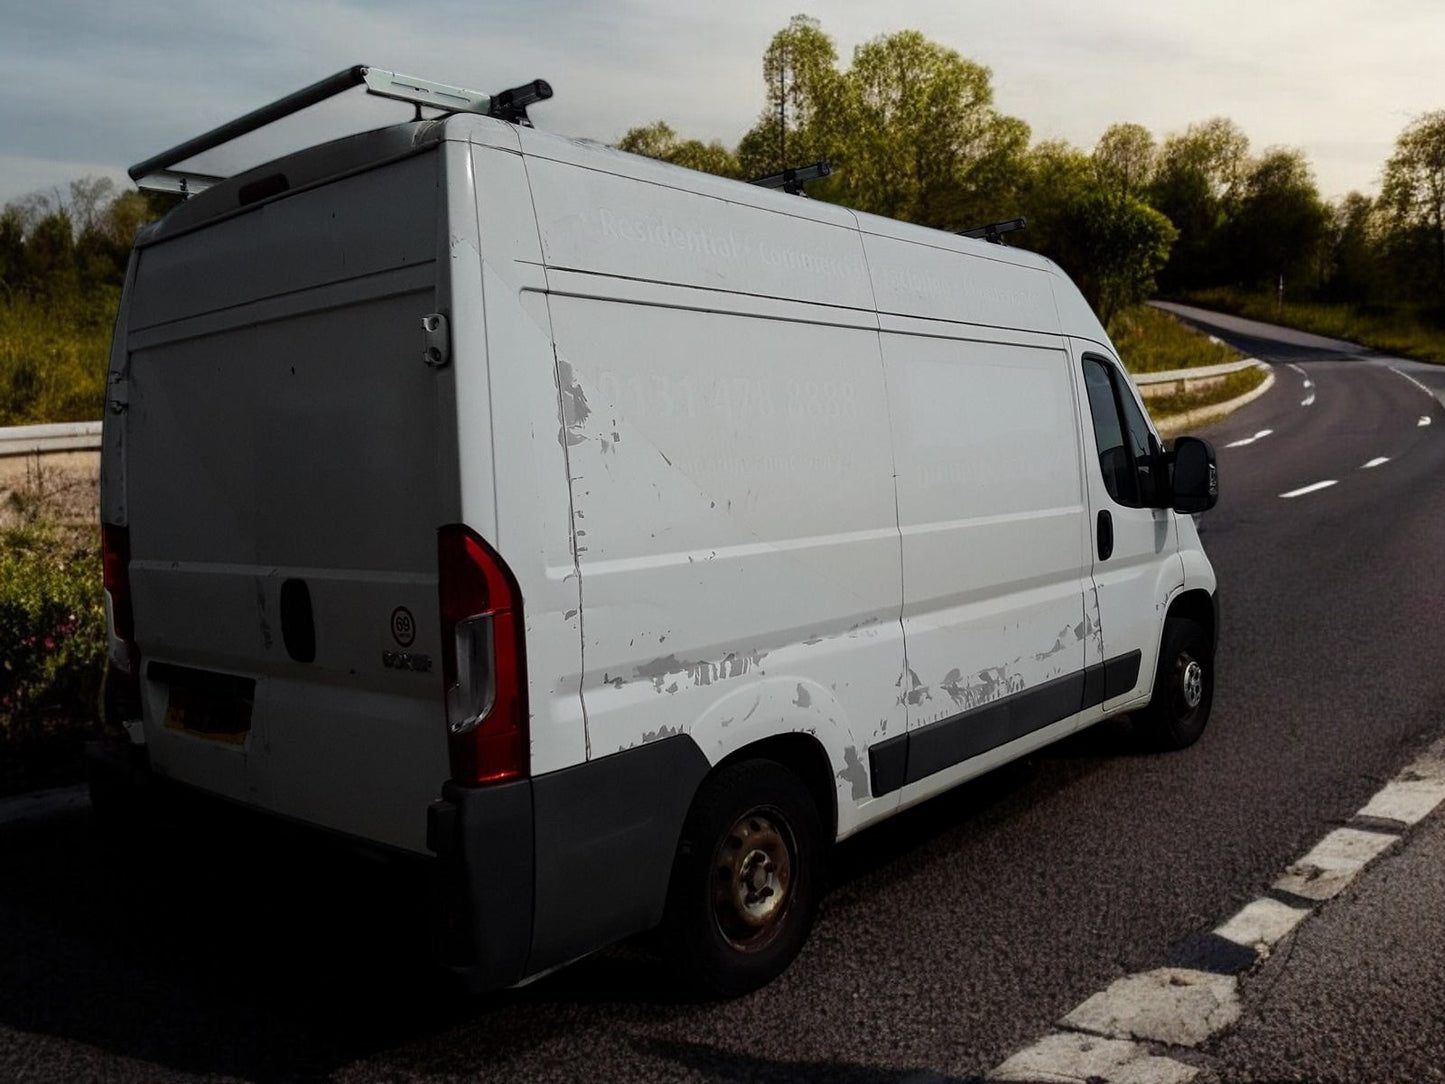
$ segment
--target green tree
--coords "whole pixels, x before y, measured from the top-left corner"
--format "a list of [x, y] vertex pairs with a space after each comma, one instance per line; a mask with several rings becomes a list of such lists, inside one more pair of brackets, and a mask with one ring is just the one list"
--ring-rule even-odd
[[1094, 148], [1092, 159], [1096, 175], [1102, 185], [1124, 195], [1135, 196], [1144, 192], [1153, 177], [1158, 150], [1153, 136], [1145, 126], [1134, 123], [1118, 123], [1107, 128]]
[[737, 152], [743, 174], [749, 178], [773, 174], [827, 157], [834, 142], [833, 126], [840, 118], [843, 90], [835, 46], [814, 18], [796, 14], [785, 29], [775, 35], [763, 57], [763, 78], [766, 90], [766, 104], [756, 124], [740, 141]]
[[1397, 138], [1395, 150], [1385, 166], [1381, 203], [1389, 215], [1391, 228], [1396, 235], [1394, 248], [1405, 259], [1416, 258], [1427, 278], [1429, 293], [1439, 300], [1445, 291], [1445, 109], [1418, 116]]
[[1271, 148], [1248, 166], [1227, 231], [1235, 279], [1247, 287], [1272, 286], [1278, 281], [1299, 282], [1311, 288], [1319, 283], [1320, 258], [1328, 220], [1326, 207], [1318, 192], [1311, 169], [1302, 151], [1286, 148]]
[[843, 129], [835, 153], [842, 175], [836, 190], [841, 201], [860, 209], [942, 228], [972, 226], [970, 207], [987, 202], [985, 188], [1021, 164], [1030, 134], [1024, 122], [1003, 116], [994, 109], [990, 70], [912, 30], [877, 38], [858, 47], [844, 81]]
[[1229, 258], [1225, 229], [1237, 207], [1240, 186], [1248, 165], [1248, 139], [1235, 123], [1225, 118], [1215, 118], [1189, 127], [1184, 133], [1168, 137], [1160, 151], [1153, 180], [1148, 188], [1148, 202], [1172, 222], [1180, 233], [1173, 257], [1160, 278], [1166, 289], [1190, 288], [1227, 282]]
[[1098, 160], [1061, 141], [1049, 141], [1036, 146], [1028, 157], [1028, 177], [1022, 187], [1023, 209], [1030, 222], [1019, 243], [1054, 259], [1072, 277], [1105, 325], [1122, 309], [1146, 299], [1154, 289], [1156, 275], [1167, 262], [1177, 232], [1167, 218], [1117, 184], [1101, 184]]
[[664, 121], [658, 121], [652, 124], [631, 129], [623, 135], [616, 145], [620, 149], [696, 170], [734, 178], [741, 176], [737, 156], [719, 141], [707, 143], [695, 139], [681, 140], [673, 128]]
[[1358, 192], [1353, 192], [1326, 207], [1326, 216], [1323, 295], [1327, 300], [1368, 302], [1377, 295], [1382, 274], [1382, 248], [1378, 224], [1379, 214], [1375, 200]]

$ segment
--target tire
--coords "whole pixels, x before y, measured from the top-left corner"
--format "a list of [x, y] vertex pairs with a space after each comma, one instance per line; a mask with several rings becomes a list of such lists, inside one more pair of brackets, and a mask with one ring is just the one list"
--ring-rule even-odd
[[808, 936], [822, 891], [826, 849], [816, 804], [798, 776], [773, 760], [756, 759], [725, 766], [702, 784], [688, 813], [674, 864], [661, 940], [668, 962], [684, 988], [706, 997], [737, 997], [761, 987], [782, 973], [797, 955]]
[[1212, 645], [1202, 626], [1186, 617], [1166, 620], [1151, 701], [1140, 717], [1142, 736], [1152, 748], [1163, 750], [1181, 750], [1194, 744], [1204, 731], [1211, 710], [1214, 680], [1214, 662]]

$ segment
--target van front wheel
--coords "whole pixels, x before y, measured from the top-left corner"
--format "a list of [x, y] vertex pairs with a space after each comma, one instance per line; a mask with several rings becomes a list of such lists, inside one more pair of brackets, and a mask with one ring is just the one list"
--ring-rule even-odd
[[1153, 747], [1165, 750], [1181, 750], [1195, 743], [1205, 728], [1211, 708], [1214, 680], [1214, 660], [1210, 642], [1203, 627], [1195, 621], [1184, 618], [1170, 618], [1165, 624], [1152, 698], [1140, 718], [1144, 737]]
[[824, 845], [818, 812], [806, 787], [795, 774], [772, 760], [756, 759], [727, 766], [708, 779], [699, 790], [685, 824], [674, 866], [662, 934], [669, 961], [685, 986], [709, 997], [736, 997], [762, 986], [784, 971], [801, 949], [811, 927], [821, 891]]

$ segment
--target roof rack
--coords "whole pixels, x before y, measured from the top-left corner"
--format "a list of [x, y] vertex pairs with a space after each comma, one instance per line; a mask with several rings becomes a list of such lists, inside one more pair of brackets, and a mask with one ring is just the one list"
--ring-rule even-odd
[[1022, 216], [1013, 219], [970, 229], [958, 231], [958, 235], [966, 237], [985, 240], [989, 242], [1004, 245], [1001, 235], [1007, 233], [1025, 229], [1028, 220]]
[[541, 79], [492, 95], [422, 79], [360, 64], [335, 74], [130, 167], [128, 174], [140, 188], [192, 195], [227, 178], [186, 170], [170, 169], [178, 163], [233, 140], [363, 83], [368, 94], [416, 104], [418, 120], [422, 105], [448, 113], [469, 112], [496, 117], [512, 123], [531, 125], [525, 107], [552, 96], [552, 87]]
[[804, 184], [827, 177], [834, 171], [831, 164], [824, 160], [807, 166], [787, 169], [779, 173], [754, 179], [747, 183], [771, 189], [781, 189], [790, 194], [805, 196]]

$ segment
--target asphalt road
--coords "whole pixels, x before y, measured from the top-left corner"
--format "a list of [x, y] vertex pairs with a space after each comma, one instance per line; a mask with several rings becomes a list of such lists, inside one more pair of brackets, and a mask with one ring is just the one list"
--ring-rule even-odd
[[[1445, 413], [1429, 389], [1445, 390], [1445, 371], [1362, 355], [1357, 348], [1225, 319], [1214, 330], [1278, 366], [1272, 390], [1205, 433], [1219, 448], [1222, 498], [1201, 529], [1222, 584], [1223, 623], [1213, 720], [1200, 744], [1182, 754], [1137, 754], [1124, 724], [1106, 723], [1053, 750], [1002, 770], [848, 841], [810, 944], [790, 971], [768, 988], [732, 1004], [690, 1004], [659, 988], [643, 945], [606, 952], [515, 992], [462, 998], [423, 967], [411, 868], [379, 864], [341, 848], [320, 853], [286, 830], [241, 819], [181, 817], [146, 841], [120, 844], [95, 831], [82, 808], [0, 830], [0, 1079], [186, 1079], [843, 1081], [918, 1082], [968, 1079], [989, 1070], [1114, 978], [1177, 961], [1199, 935], [1234, 913], [1445, 729], [1445, 588], [1438, 571], [1445, 521]], [[1396, 1075], [1389, 1031], [1373, 1035], [1380, 1079]], [[1249, 1048], [1229, 1047], [1230, 1079], [1251, 1079]]]

